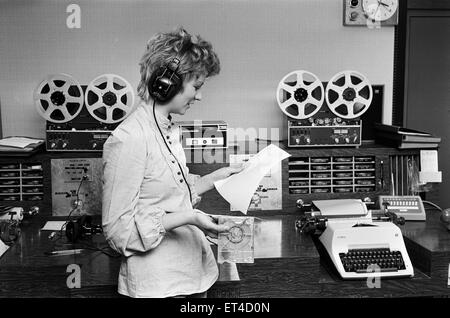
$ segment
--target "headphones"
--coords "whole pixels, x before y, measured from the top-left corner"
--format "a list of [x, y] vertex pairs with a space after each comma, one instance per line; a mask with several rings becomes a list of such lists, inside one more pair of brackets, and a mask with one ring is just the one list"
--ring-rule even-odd
[[21, 231], [19, 227], [18, 226], [18, 222], [14, 221], [1, 221], [0, 224], [0, 238], [5, 244], [9, 244], [10, 245], [20, 237]]
[[168, 102], [181, 90], [182, 86], [182, 78], [177, 72], [180, 62], [179, 58], [173, 58], [171, 62], [167, 65], [159, 68], [155, 71], [154, 71], [149, 80], [148, 85], [148, 91], [150, 95], [153, 99], [159, 103], [164, 104]]
[[65, 232], [69, 242], [75, 243], [76, 241], [85, 237], [88, 235], [99, 234], [103, 232], [101, 225], [92, 225], [92, 217], [88, 215], [84, 215], [74, 221], [70, 221], [67, 223]]

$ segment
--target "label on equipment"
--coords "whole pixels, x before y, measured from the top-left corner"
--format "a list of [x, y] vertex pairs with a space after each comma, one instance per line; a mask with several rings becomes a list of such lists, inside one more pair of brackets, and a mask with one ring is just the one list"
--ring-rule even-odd
[[186, 145], [189, 146], [200, 146], [204, 145], [208, 146], [213, 145], [217, 146], [218, 145], [223, 145], [224, 143], [223, 137], [217, 137], [215, 138], [186, 138]]

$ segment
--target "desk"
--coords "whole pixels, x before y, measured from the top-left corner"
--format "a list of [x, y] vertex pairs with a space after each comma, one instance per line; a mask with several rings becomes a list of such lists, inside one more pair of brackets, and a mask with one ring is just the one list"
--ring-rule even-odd
[[[447, 286], [447, 280], [441, 271], [445, 258], [445, 250], [440, 263], [435, 260], [429, 274], [425, 273], [417, 267], [417, 262], [413, 260], [415, 271], [414, 278], [381, 279], [381, 288], [368, 289], [365, 281], [342, 281], [333, 271], [328, 264], [321, 259], [311, 237], [300, 234], [295, 228], [294, 223], [298, 216], [294, 215], [281, 215], [262, 218], [255, 230], [255, 260], [254, 264], [219, 265], [220, 277], [208, 293], [209, 297], [398, 297], [421, 296], [446, 297], [450, 296], [450, 290]], [[43, 253], [52, 249], [52, 243], [48, 238], [49, 232], [41, 232], [40, 228], [46, 223], [46, 218], [27, 219], [22, 225], [22, 236], [0, 259], [0, 297], [117, 297], [117, 279], [120, 263], [119, 259], [109, 257], [98, 251], [85, 251], [79, 254], [67, 256], [47, 256]], [[428, 218], [426, 223], [407, 223], [404, 227], [405, 242], [412, 241], [422, 242], [426, 238], [432, 241], [437, 242], [432, 236], [437, 234], [439, 239], [446, 239], [447, 231], [436, 219], [437, 213]], [[66, 282], [69, 275], [66, 271], [69, 264], [78, 264], [81, 269], [81, 288], [68, 289]], [[104, 237], [99, 235], [93, 238], [91, 243], [105, 246]], [[417, 258], [417, 254], [408, 251]]]

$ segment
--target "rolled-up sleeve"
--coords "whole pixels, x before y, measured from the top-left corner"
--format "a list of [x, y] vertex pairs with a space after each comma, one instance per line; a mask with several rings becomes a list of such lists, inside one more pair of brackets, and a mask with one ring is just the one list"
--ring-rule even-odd
[[112, 248], [123, 255], [127, 257], [139, 252], [146, 252], [158, 246], [166, 233], [161, 221], [165, 211], [158, 207], [150, 207], [143, 212], [137, 208], [141, 185], [144, 179], [147, 156], [144, 137], [133, 135], [126, 131], [120, 130], [111, 135], [104, 145], [103, 156], [103, 187], [102, 210], [102, 223], [105, 237]]
[[202, 197], [199, 195], [198, 194], [196, 190], [196, 182], [202, 177], [199, 175], [188, 173], [187, 178], [187, 182], [188, 182], [192, 197], [192, 205], [195, 209], [197, 207], [200, 202]]

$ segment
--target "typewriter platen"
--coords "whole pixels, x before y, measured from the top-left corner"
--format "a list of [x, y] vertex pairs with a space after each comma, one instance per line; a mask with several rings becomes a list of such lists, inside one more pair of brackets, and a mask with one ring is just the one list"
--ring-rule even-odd
[[392, 277], [405, 276], [410, 277], [414, 276], [413, 268], [403, 240], [402, 234], [398, 226], [391, 222], [378, 222], [373, 220], [371, 212], [367, 210], [366, 206], [361, 200], [349, 199], [342, 200], [331, 200], [313, 201], [313, 207], [317, 211], [309, 211], [302, 219], [297, 222], [297, 226], [304, 233], [311, 233], [318, 235], [318, 239], [326, 251], [342, 279], [365, 279], [369, 277]]

